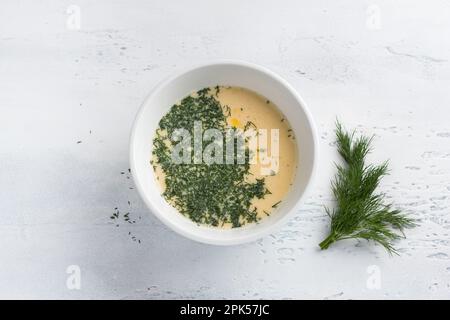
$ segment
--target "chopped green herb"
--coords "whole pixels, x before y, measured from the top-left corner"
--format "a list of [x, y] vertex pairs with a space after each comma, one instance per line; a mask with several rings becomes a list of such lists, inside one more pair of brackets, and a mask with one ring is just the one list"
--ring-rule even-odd
[[272, 208], [277, 208], [278, 206], [281, 202], [282, 201], [279, 201], [273, 205], [272, 204]]
[[244, 131], [250, 129], [248, 128], [252, 128], [254, 130], [258, 129], [257, 128], [255, 124], [251, 121], [247, 121], [244, 127]]
[[[193, 135], [194, 121], [201, 121], [204, 130], [213, 128], [222, 131], [224, 138], [228, 129], [226, 118], [231, 114], [230, 107], [221, 105], [207, 87], [193, 95], [186, 97], [178, 104], [173, 105], [169, 112], [160, 121], [156, 136], [153, 141], [153, 154], [155, 161], [161, 168], [165, 176], [165, 188], [163, 195], [179, 212], [197, 223], [218, 226], [229, 223], [234, 227], [239, 227], [244, 224], [258, 221], [256, 208], [251, 208], [252, 200], [263, 198], [267, 193], [264, 179], [257, 179], [253, 182], [249, 182], [247, 178], [250, 174], [249, 149], [245, 148], [245, 164], [194, 164], [194, 153], [191, 153], [191, 163], [174, 164], [170, 156], [172, 151], [170, 138], [176, 129], [185, 128]], [[237, 158], [237, 152], [235, 152], [235, 163]], [[237, 148], [237, 140], [235, 140], [235, 148]]]

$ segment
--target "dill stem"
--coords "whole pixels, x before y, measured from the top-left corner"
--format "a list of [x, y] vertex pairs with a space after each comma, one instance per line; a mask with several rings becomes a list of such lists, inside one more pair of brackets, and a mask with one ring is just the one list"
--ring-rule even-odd
[[336, 241], [337, 241], [337, 239], [334, 233], [330, 233], [326, 239], [322, 241], [319, 245], [322, 251], [328, 249], [329, 246]]

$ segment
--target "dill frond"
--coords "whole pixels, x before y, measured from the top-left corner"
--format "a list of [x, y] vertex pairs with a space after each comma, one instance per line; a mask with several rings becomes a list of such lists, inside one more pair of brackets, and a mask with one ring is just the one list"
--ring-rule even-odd
[[375, 192], [382, 177], [388, 174], [388, 161], [379, 165], [365, 164], [366, 155], [371, 152], [372, 137], [356, 137], [354, 132], [350, 133], [344, 130], [341, 124], [337, 120], [336, 127], [336, 139], [338, 151], [346, 164], [337, 166], [337, 172], [331, 184], [332, 191], [336, 201], [336, 209], [325, 208], [331, 222], [329, 236], [318, 245], [322, 250], [326, 249], [334, 242], [345, 239], [363, 239], [381, 244], [390, 254], [398, 254], [393, 244], [397, 240], [404, 237], [403, 230], [416, 226], [416, 222], [399, 211], [392, 208], [392, 204], [384, 202], [385, 194]]

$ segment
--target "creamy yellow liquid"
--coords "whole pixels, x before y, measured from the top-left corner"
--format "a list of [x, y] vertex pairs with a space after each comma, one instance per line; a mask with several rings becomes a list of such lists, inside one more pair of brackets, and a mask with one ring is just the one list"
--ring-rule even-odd
[[[246, 124], [250, 121], [259, 129], [279, 129], [279, 162], [278, 171], [272, 175], [262, 175], [260, 162], [250, 165], [250, 172], [251, 174], [248, 179], [250, 182], [264, 177], [266, 186], [271, 193], [266, 195], [263, 199], [254, 199], [252, 202], [252, 208], [256, 208], [258, 213], [258, 218], [263, 219], [272, 213], [277, 208], [276, 204], [283, 200], [287, 194], [294, 180], [297, 166], [298, 151], [296, 147], [295, 138], [288, 122], [274, 104], [262, 96], [250, 90], [238, 87], [224, 87], [222, 86], [216, 96], [223, 108], [231, 111], [230, 115], [227, 119], [229, 126], [244, 130]], [[159, 166], [155, 165], [155, 174], [162, 191], [165, 191], [164, 173]], [[270, 135], [268, 141], [268, 145], [269, 155], [271, 150], [270, 139]], [[222, 227], [226, 228], [231, 227], [231, 224], [224, 224]], [[213, 87], [210, 92], [215, 92]]]

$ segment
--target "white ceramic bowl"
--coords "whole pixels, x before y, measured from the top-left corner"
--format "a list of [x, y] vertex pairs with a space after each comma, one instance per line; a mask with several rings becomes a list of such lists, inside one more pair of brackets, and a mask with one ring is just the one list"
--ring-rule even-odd
[[[130, 145], [130, 166], [136, 187], [147, 206], [162, 222], [178, 233], [188, 238], [205, 243], [220, 245], [231, 245], [252, 241], [272, 232], [298, 210], [302, 199], [310, 186], [314, 173], [317, 160], [317, 140], [315, 126], [305, 104], [297, 92], [284, 80], [274, 73], [260, 66], [246, 62], [234, 61], [221, 61], [196, 67], [180, 73], [165, 81], [155, 88], [146, 99], [136, 117], [132, 131]], [[289, 122], [295, 134], [299, 153], [299, 163], [294, 183], [288, 195], [271, 215], [259, 222], [232, 229], [221, 229], [198, 225], [179, 213], [165, 201], [156, 182], [152, 167], [149, 162], [152, 154], [152, 141], [160, 120], [169, 110], [173, 104], [194, 91], [215, 85], [226, 85], [243, 87], [254, 91], [264, 96], [278, 106]]]

